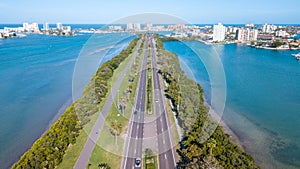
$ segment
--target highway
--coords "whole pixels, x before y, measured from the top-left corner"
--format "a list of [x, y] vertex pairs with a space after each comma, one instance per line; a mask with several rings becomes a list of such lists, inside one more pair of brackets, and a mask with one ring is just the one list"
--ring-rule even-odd
[[174, 169], [176, 166], [176, 157], [174, 151], [174, 147], [172, 141], [172, 139], [171, 128], [165, 101], [164, 92], [161, 85], [161, 81], [158, 74], [158, 70], [155, 49], [155, 43], [153, 38], [151, 38], [152, 67], [153, 78], [154, 86], [154, 90], [155, 108], [156, 114], [157, 134], [158, 148], [159, 168], [164, 169]]
[[147, 68], [148, 46], [148, 39], [146, 36], [146, 42], [144, 46], [144, 54], [142, 62], [140, 74], [137, 88], [134, 103], [135, 103], [134, 107], [132, 111], [132, 115], [130, 120], [124, 147], [123, 156], [123, 158], [121, 168], [126, 169], [139, 168], [141, 167], [135, 167], [135, 159], [138, 158], [142, 159], [142, 146], [144, 127], [144, 118], [146, 95], [146, 86]]
[[118, 78], [116, 82], [113, 86], [111, 92], [108, 97], [92, 129], [78, 159], [77, 159], [76, 163], [74, 167], [76, 169], [85, 169], [88, 164], [90, 157], [99, 137], [99, 133], [101, 132], [106, 118], [108, 114], [113, 103], [115, 97], [123, 79], [124, 79], [126, 72], [128, 71], [132, 64], [137, 54], [137, 52], [141, 43], [141, 40], [140, 40], [135, 51], [134, 52], [133, 56], [128, 64], [127, 64], [125, 68], [121, 74]]

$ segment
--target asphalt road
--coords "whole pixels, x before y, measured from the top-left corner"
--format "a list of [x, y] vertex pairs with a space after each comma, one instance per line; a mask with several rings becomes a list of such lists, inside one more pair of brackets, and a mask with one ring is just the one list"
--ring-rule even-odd
[[139, 41], [138, 46], [134, 52], [133, 56], [132, 58], [119, 77], [116, 82], [113, 86], [111, 92], [108, 97], [102, 109], [102, 111], [99, 115], [88, 138], [74, 167], [76, 169], [85, 169], [88, 164], [90, 157], [99, 137], [99, 133], [101, 132], [106, 118], [108, 114], [113, 103], [114, 99], [121, 84], [121, 83], [125, 76], [127, 71], [128, 71], [132, 64], [137, 54], [140, 45]]
[[148, 46], [148, 40], [146, 37], [146, 43], [144, 47], [144, 54], [141, 68], [140, 75], [136, 92], [135, 99], [134, 103], [135, 103], [132, 113], [131, 119], [129, 123], [128, 131], [126, 140], [124, 148], [122, 164], [121, 168], [127, 169], [130, 168], [138, 168], [140, 167], [135, 167], [135, 159], [137, 158], [141, 158], [142, 160], [142, 144], [143, 140], [144, 124], [144, 116], [146, 100], [146, 86], [147, 68]]
[[167, 110], [166, 107], [165, 99], [161, 84], [161, 81], [158, 74], [156, 55], [154, 48], [155, 44], [154, 40], [152, 37], [151, 40], [152, 63], [153, 75], [154, 89], [155, 109], [157, 117], [156, 119], [157, 129], [158, 151], [159, 164], [159, 168], [164, 169], [174, 169], [176, 166], [176, 158], [173, 147], [171, 129], [170, 123]]

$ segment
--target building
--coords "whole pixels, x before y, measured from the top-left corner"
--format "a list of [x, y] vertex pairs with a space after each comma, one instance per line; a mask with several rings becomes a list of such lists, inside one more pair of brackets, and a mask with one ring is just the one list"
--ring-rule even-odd
[[62, 29], [64, 32], [71, 32], [71, 26], [63, 26]]
[[57, 23], [56, 26], [57, 30], [63, 30], [63, 26], [62, 23]]
[[49, 25], [46, 21], [43, 25], [43, 29], [44, 31], [48, 31], [49, 29]]
[[154, 26], [150, 23], [148, 23], [147, 25], [146, 23], [145, 29], [147, 30], [151, 30], [153, 27]]
[[126, 27], [127, 30], [133, 30], [133, 24], [132, 23], [128, 23]]
[[216, 42], [224, 41], [225, 39], [225, 37], [226, 27], [221, 24], [223, 23], [218, 23], [218, 25], [214, 25], [213, 28], [213, 41]]
[[289, 36], [289, 32], [288, 34], [287, 32], [283, 30], [278, 30], [280, 31], [276, 31], [275, 35], [278, 37], [288, 37]]
[[39, 31], [39, 27], [38, 23], [34, 23], [30, 24], [26, 22], [24, 23], [23, 24], [23, 28], [25, 32], [31, 32], [38, 33]]
[[139, 23], [134, 23], [133, 28], [134, 26], [134, 30], [141, 30], [141, 24]]
[[246, 42], [257, 41], [258, 34], [258, 30], [248, 29], [250, 28], [244, 29], [241, 28], [237, 30], [236, 35], [236, 39], [240, 42]]
[[123, 30], [122, 26], [118, 26], [113, 25], [109, 26], [109, 30], [116, 31], [122, 31]]
[[278, 27], [274, 25], [264, 24], [262, 28], [262, 31], [265, 33], [270, 33], [274, 32], [277, 28]]

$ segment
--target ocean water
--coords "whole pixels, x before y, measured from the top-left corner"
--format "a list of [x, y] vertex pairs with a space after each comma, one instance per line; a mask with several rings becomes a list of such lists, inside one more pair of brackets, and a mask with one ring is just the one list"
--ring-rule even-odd
[[[298, 51], [274, 51], [257, 49], [235, 44], [210, 46], [194, 41], [192, 42], [164, 42], [165, 48], [170, 51], [178, 54], [182, 67], [188, 75], [203, 86], [205, 93], [205, 97], [209, 102], [211, 95], [211, 87], [209, 77], [201, 58], [210, 57], [209, 51], [217, 51], [223, 65], [226, 77], [227, 93], [225, 109], [223, 115], [223, 119], [238, 137], [244, 149], [253, 156], [256, 162], [263, 168], [277, 169], [300, 168], [300, 62], [295, 59], [291, 54], [300, 52]], [[197, 55], [188, 46], [206, 51]]]
[[[28, 35], [24, 38], [17, 38], [0, 40], [0, 137], [0, 168], [7, 168], [14, 162], [19, 159], [20, 155], [29, 148], [32, 144], [59, 116], [72, 101], [72, 86], [74, 69], [77, 64], [78, 57], [86, 57], [84, 55], [105, 57], [96, 62], [96, 66], [118, 54], [121, 50], [127, 46], [133, 37], [128, 34], [100, 34], [96, 35], [84, 34], [80, 36], [68, 37], [64, 37], [40, 35]], [[87, 69], [83, 77], [80, 77], [83, 83], [81, 88], [76, 92], [80, 94], [83, 87], [89, 80], [97, 67], [91, 69]]]

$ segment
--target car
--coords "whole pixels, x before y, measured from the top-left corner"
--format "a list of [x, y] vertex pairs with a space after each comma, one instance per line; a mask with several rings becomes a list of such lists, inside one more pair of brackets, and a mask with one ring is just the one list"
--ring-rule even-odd
[[158, 102], [158, 99], [156, 99], [155, 102]]
[[141, 167], [141, 158], [136, 158], [135, 161], [135, 167]]

